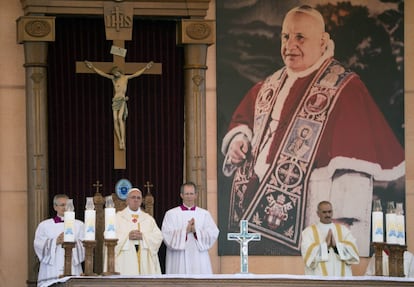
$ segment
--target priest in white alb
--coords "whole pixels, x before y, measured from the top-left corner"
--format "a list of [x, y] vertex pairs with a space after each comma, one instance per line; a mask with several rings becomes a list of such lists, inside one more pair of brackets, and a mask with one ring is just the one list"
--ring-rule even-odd
[[301, 251], [305, 266], [305, 275], [333, 276], [352, 276], [352, 270], [351, 265], [360, 263], [359, 252], [357, 247], [355, 238], [347, 227], [341, 224], [331, 222], [333, 213], [331, 202], [323, 201], [318, 204], [317, 212], [320, 222], [307, 227], [302, 231]]
[[126, 202], [128, 207], [116, 213], [116, 233], [118, 240], [115, 250], [115, 271], [123, 275], [136, 275], [161, 274], [161, 270], [158, 255], [159, 248], [162, 242], [162, 234], [154, 218], [140, 208], [142, 203], [142, 192], [137, 188], [131, 188], [128, 192]]
[[195, 205], [197, 194], [196, 185], [190, 182], [182, 185], [180, 189], [180, 193], [183, 203], [182, 205], [171, 209], [166, 212], [162, 225], [162, 232], [167, 249], [166, 254], [166, 274], [212, 274], [212, 269], [209, 254], [208, 252], [218, 238], [219, 231], [209, 211]]
[[[34, 249], [40, 262], [37, 286], [48, 286], [52, 281], [57, 279], [64, 274], [65, 249], [61, 246], [64, 241], [64, 214], [68, 197], [66, 194], [58, 194], [54, 196], [53, 203], [53, 207], [56, 212], [56, 216], [42, 221], [38, 226], [35, 233], [34, 244]], [[85, 257], [85, 252], [82, 241], [84, 237], [84, 226], [83, 222], [79, 220], [74, 220], [74, 238], [75, 244], [72, 250], [72, 258], [71, 275], [80, 275], [82, 272], [82, 263]]]

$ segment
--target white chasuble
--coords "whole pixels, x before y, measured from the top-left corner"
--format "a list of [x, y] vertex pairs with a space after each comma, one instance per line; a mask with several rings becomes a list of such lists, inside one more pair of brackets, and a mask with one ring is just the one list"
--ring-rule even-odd
[[[153, 217], [142, 211], [140, 212], [136, 222], [133, 222], [131, 215], [127, 207], [116, 214], [116, 230], [118, 241], [115, 250], [115, 271], [120, 273], [122, 275], [134, 275], [161, 274], [161, 270], [158, 255], [159, 248], [162, 242], [162, 234]], [[129, 231], [139, 229], [142, 233], [142, 240], [138, 240], [138, 242], [129, 239]], [[139, 246], [138, 253], [136, 246], [137, 244]]]
[[[359, 264], [359, 252], [356, 244], [356, 240], [349, 230], [349, 229], [342, 225], [338, 224], [323, 224], [319, 222], [306, 228], [302, 233], [301, 251], [305, 266], [305, 274], [308, 275], [333, 276], [352, 276], [351, 264]], [[326, 241], [326, 237], [329, 230], [331, 230], [336, 243], [336, 251], [333, 247], [328, 248]]]

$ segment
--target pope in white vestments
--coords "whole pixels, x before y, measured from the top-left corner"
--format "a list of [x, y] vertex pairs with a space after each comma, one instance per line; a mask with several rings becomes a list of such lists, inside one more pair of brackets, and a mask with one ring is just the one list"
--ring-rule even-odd
[[181, 197], [183, 200], [183, 205], [173, 208], [166, 212], [162, 225], [162, 232], [167, 249], [166, 256], [166, 274], [212, 274], [212, 269], [209, 254], [208, 252], [218, 238], [219, 231], [209, 211], [194, 205], [197, 195], [194, 183], [186, 183], [181, 186]]
[[356, 240], [348, 228], [340, 224], [336, 224], [332, 222], [332, 205], [326, 201], [319, 202], [317, 213], [321, 221], [306, 228], [302, 231], [301, 251], [305, 266], [305, 275], [335, 276], [352, 276], [352, 271], [351, 264], [359, 264], [359, 252], [356, 244]]
[[[34, 245], [34, 249], [40, 262], [38, 277], [38, 286], [47, 286], [52, 281], [57, 279], [64, 274], [64, 264], [65, 250], [62, 246], [64, 239], [63, 233], [64, 231], [64, 220], [63, 222], [65, 208], [68, 197], [65, 195], [60, 194], [55, 196], [54, 201], [54, 208], [57, 213], [55, 217], [42, 221], [38, 226], [35, 233]], [[81, 263], [84, 261], [85, 253], [82, 241], [84, 237], [84, 223], [78, 220], [75, 220], [74, 230], [75, 236], [75, 245], [72, 251], [72, 266], [71, 275], [79, 275], [83, 272]]]
[[154, 218], [140, 209], [142, 202], [142, 193], [138, 188], [133, 188], [128, 192], [127, 203], [127, 207], [121, 211], [117, 212], [116, 217], [116, 233], [118, 238], [118, 242], [115, 248], [115, 271], [120, 272], [121, 275], [132, 275], [161, 274], [161, 270], [158, 255], [159, 248], [162, 242], [162, 234]]

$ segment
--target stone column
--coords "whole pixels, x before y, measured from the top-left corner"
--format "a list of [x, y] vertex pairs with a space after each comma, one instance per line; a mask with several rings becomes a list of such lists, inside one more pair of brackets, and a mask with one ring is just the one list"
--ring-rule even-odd
[[35, 254], [33, 246], [34, 236], [38, 223], [48, 217], [48, 163], [47, 130], [47, 55], [48, 41], [54, 41], [54, 17], [48, 17], [38, 16], [34, 17], [28, 16], [18, 18], [17, 23], [18, 30], [17, 33], [18, 42], [24, 44], [25, 59], [26, 95], [27, 165], [27, 184], [28, 236], [28, 275], [27, 286], [36, 286], [39, 263]]
[[205, 77], [207, 68], [206, 63], [207, 49], [209, 45], [214, 43], [214, 33], [215, 29], [213, 20], [187, 20], [183, 19], [178, 27], [177, 42], [184, 46], [185, 63], [184, 64], [185, 90], [185, 153], [184, 165], [185, 163], [184, 177], [185, 181], [191, 181], [195, 183], [199, 192], [198, 205], [202, 207], [206, 207], [207, 203], [206, 184], [207, 186], [206, 171], [206, 99]]

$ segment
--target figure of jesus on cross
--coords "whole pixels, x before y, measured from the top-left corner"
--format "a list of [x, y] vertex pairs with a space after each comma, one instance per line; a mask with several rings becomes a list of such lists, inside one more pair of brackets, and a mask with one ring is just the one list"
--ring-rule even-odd
[[248, 233], [248, 221], [246, 220], [240, 220], [240, 233], [228, 233], [227, 236], [227, 240], [236, 240], [239, 242], [240, 246], [240, 264], [241, 274], [248, 274], [248, 243], [251, 241], [260, 241], [261, 239], [261, 235], [257, 233]]
[[125, 148], [125, 122], [128, 115], [127, 102], [128, 98], [126, 95], [128, 80], [139, 76], [147, 70], [151, 69], [153, 65], [152, 61], [146, 64], [146, 66], [140, 69], [134, 73], [130, 75], [125, 75], [117, 66], [113, 67], [110, 74], [106, 73], [103, 71], [97, 68], [90, 61], [85, 61], [85, 65], [90, 69], [102, 76], [106, 78], [111, 79], [113, 84], [114, 90], [112, 101], [113, 118], [114, 124], [114, 129], [119, 145], [119, 149], [124, 150]]

